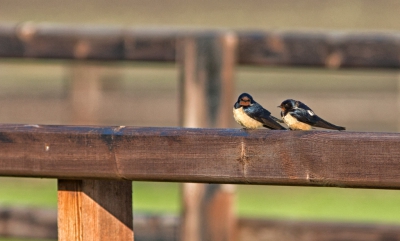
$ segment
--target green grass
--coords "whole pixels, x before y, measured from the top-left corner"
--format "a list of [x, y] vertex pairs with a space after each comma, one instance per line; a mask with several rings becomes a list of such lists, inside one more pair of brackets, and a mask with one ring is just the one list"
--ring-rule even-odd
[[238, 207], [237, 211], [239, 216], [243, 216], [281, 218], [296, 219], [350, 221], [395, 223], [400, 224], [399, 213], [400, 215], [400, 207], [398, 204], [400, 200], [400, 192], [392, 190], [341, 189], [337, 188], [301, 187], [261, 186], [260, 186], [238, 186]]
[[57, 183], [55, 179], [45, 179], [23, 178], [16, 178], [0, 177], [0, 206], [15, 205], [23, 205], [49, 207], [57, 207]]
[[169, 213], [178, 214], [180, 209], [180, 184], [176, 183], [165, 183], [143, 182], [133, 182], [133, 206], [135, 212], [158, 213]]
[[[237, 185], [236, 210], [238, 216], [294, 219], [345, 221], [376, 222], [400, 224], [400, 191], [390, 190], [348, 189], [337, 188], [268, 186]], [[56, 181], [51, 179], [11, 178], [0, 178], [0, 205], [23, 205], [49, 207], [56, 207], [57, 203]], [[134, 212], [143, 212], [155, 214], [159, 213], [180, 214], [180, 184], [174, 183], [133, 182], [133, 202]]]

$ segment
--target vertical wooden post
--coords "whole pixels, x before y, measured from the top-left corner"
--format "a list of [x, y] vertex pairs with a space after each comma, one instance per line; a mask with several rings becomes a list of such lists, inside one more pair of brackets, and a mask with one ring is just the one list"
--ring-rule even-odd
[[100, 79], [102, 74], [102, 68], [98, 64], [78, 62], [79, 63], [73, 63], [70, 68], [69, 93], [71, 113], [71, 119], [72, 123], [77, 124], [85, 124], [83, 125], [97, 124], [99, 106], [101, 98], [101, 83]]
[[96, 124], [100, 124], [102, 118], [100, 110], [101, 110], [101, 103], [104, 98], [104, 91], [115, 90], [121, 87], [122, 80], [121, 69], [110, 64], [106, 65], [94, 62], [82, 62], [84, 61], [70, 64], [68, 68], [69, 74], [67, 82], [68, 90], [67, 88], [70, 105], [70, 111], [71, 115], [69, 121], [75, 124], [87, 125]]
[[397, 128], [396, 128], [399, 133], [400, 131], [400, 74], [398, 74], [397, 77], [397, 117], [398, 115], [397, 120]]
[[[204, 33], [193, 36], [184, 37], [179, 43], [179, 59], [181, 63], [180, 95], [180, 125], [186, 127], [229, 127], [232, 122], [232, 111], [234, 99], [234, 80], [233, 80], [237, 39], [234, 33]], [[233, 212], [234, 187], [230, 185], [209, 185], [188, 183], [183, 185], [183, 209], [181, 229], [181, 240], [188, 241], [198, 241], [202, 240], [213, 241], [223, 241], [234, 240], [235, 220]]]
[[58, 180], [58, 240], [63, 241], [91, 241], [93, 240], [116, 241], [122, 240], [133, 241], [132, 188], [132, 181], [90, 180]]

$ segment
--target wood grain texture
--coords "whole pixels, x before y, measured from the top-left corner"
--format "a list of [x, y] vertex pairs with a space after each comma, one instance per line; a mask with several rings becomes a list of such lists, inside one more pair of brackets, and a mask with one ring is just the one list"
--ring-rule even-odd
[[85, 240], [114, 241], [118, 241], [122, 240], [127, 241], [133, 241], [133, 222], [132, 199], [132, 181], [98, 180], [83, 180], [82, 210], [83, 236]]
[[[177, 43], [188, 36], [215, 34], [218, 31], [197, 31], [162, 29], [140, 29], [117, 27], [60, 25], [52, 24], [35, 24], [30, 22], [19, 24], [0, 24], [0, 57], [56, 58], [65, 59], [108, 60], [159, 61], [176, 61]], [[238, 38], [238, 64], [250, 65], [311, 66], [334, 68], [400, 68], [400, 61], [398, 57], [400, 51], [400, 35], [396, 32], [370, 32], [308, 31], [236, 31]]]
[[67, 241], [71, 240], [76, 241], [84, 241], [83, 234], [84, 233], [82, 219], [82, 180], [58, 180], [58, 219], [57, 223], [58, 227], [58, 241]]
[[151, 127], [106, 127], [11, 125], [2, 124], [0, 128], [0, 175], [83, 179], [88, 178], [123, 180], [138, 180], [184, 182], [265, 184], [288, 185], [323, 186], [378, 188], [400, 188], [400, 133], [339, 132], [319, 131], [271, 131], [265, 130], [245, 131], [238, 129], [155, 128]]
[[132, 181], [99, 180], [58, 180], [58, 234], [59, 240], [73, 240], [78, 241], [101, 240], [113, 240], [117, 241], [122, 240], [133, 241], [133, 225], [132, 202]]

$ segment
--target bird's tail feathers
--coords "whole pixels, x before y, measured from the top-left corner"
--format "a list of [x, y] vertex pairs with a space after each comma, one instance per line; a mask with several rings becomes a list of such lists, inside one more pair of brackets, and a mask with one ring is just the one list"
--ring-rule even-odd
[[281, 127], [278, 123], [279, 127], [277, 126], [273, 126], [263, 125], [263, 127], [274, 130], [288, 130], [284, 127], [282, 125]]
[[329, 129], [336, 130], [346, 130], [346, 128], [345, 127], [337, 126], [326, 121], [322, 119], [320, 119], [320, 121], [319, 119], [315, 125], [313, 126], [318, 127]]

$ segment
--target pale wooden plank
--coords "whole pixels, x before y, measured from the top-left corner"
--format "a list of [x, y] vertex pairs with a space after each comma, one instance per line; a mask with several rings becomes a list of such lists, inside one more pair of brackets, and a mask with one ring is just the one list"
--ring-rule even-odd
[[82, 180], [58, 180], [58, 241], [83, 241], [83, 234], [84, 232], [81, 220], [82, 220]]
[[133, 225], [132, 202], [132, 181], [98, 180], [86, 180], [59, 180], [58, 203], [58, 230], [59, 240], [89, 241], [90, 240], [108, 240], [112, 241], [123, 240], [133, 241]]

